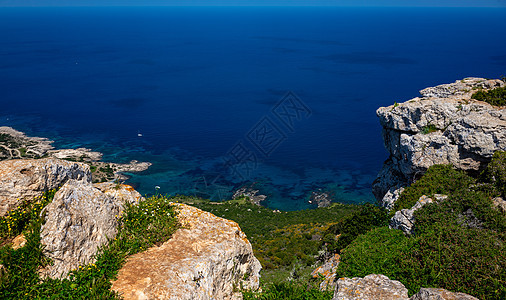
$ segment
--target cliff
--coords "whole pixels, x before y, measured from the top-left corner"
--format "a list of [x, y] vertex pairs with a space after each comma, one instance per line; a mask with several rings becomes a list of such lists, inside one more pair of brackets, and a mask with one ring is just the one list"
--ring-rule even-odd
[[390, 208], [398, 195], [397, 189], [410, 184], [421, 176], [431, 166], [437, 164], [450, 164], [459, 169], [477, 173], [486, 166], [495, 151], [506, 150], [506, 107], [497, 107], [484, 102], [471, 99], [472, 94], [479, 90], [485, 91], [506, 85], [502, 80], [489, 80], [481, 78], [466, 78], [454, 83], [441, 85], [420, 90], [421, 97], [414, 98], [403, 103], [396, 103], [387, 107], [381, 107], [376, 111], [383, 129], [384, 144], [390, 155], [373, 184], [373, 192], [376, 198], [385, 206]]

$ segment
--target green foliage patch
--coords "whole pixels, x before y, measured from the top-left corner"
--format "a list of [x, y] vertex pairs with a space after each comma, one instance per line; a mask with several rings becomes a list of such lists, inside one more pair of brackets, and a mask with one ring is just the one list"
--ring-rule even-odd
[[[476, 184], [476, 180], [447, 166], [434, 166], [419, 180], [403, 192], [405, 208], [412, 206], [409, 202], [419, 198], [423, 194], [443, 193], [448, 195], [448, 199], [426, 205], [415, 213], [415, 230], [413, 235], [407, 237], [399, 230], [392, 230], [385, 227], [376, 228], [358, 237], [347, 247], [341, 251], [341, 260], [337, 276], [354, 277], [362, 277], [372, 273], [383, 274], [392, 279], [401, 281], [409, 290], [410, 295], [416, 292], [422, 287], [437, 287], [469, 294], [482, 299], [506, 299], [506, 214], [493, 207], [491, 197], [496, 194], [495, 190], [504, 190], [504, 181], [496, 180], [484, 189], [482, 183]], [[495, 155], [487, 169], [485, 179], [491, 174], [501, 173], [506, 164], [503, 152]]]
[[466, 174], [465, 172], [456, 170], [450, 165], [434, 165], [429, 168], [424, 176], [410, 186], [405, 189], [397, 201], [395, 202], [393, 212], [403, 209], [412, 207], [422, 195], [431, 196], [435, 194], [451, 194], [458, 190], [466, 187], [475, 182], [475, 179]]
[[486, 169], [481, 175], [481, 179], [486, 182], [490, 183], [494, 185], [498, 193], [499, 193], [504, 197], [506, 197], [506, 151], [498, 151], [494, 153], [491, 161], [488, 165]]
[[388, 214], [385, 209], [369, 204], [365, 204], [360, 206], [359, 210], [341, 220], [337, 223], [330, 226], [326, 231], [322, 241], [328, 252], [338, 252], [347, 246], [358, 236], [365, 233], [373, 228], [381, 226], [386, 226], [388, 223]]
[[505, 106], [506, 104], [506, 87], [499, 87], [501, 88], [497, 88], [487, 91], [479, 91], [473, 94], [471, 98], [481, 101], [483, 101], [495, 106]]

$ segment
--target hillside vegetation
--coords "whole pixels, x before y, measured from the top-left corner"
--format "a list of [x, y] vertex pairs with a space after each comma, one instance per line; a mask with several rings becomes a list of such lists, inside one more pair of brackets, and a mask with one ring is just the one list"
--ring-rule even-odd
[[466, 293], [482, 299], [506, 299], [506, 217], [504, 212], [494, 206], [492, 199], [499, 196], [505, 197], [506, 167], [506, 152], [497, 152], [488, 167], [477, 180], [463, 173], [453, 170], [451, 166], [434, 166], [418, 181], [404, 191], [401, 197], [402, 201], [397, 207], [407, 207], [420, 195], [431, 195], [435, 193], [443, 193], [449, 196], [446, 200], [426, 205], [415, 213], [415, 234], [406, 237], [400, 230], [392, 230], [385, 226], [377, 227], [358, 237], [346, 247], [337, 249], [341, 254], [341, 261], [337, 273], [337, 277], [362, 277], [369, 274], [383, 274], [394, 280], [399, 280], [409, 289], [410, 295], [416, 292], [422, 287], [438, 287]]

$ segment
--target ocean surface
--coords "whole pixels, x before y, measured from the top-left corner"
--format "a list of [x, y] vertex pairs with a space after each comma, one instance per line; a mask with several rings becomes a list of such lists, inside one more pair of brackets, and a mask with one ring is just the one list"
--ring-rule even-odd
[[54, 140], [57, 147], [87, 147], [105, 153], [104, 160], [124, 162], [134, 159], [154, 163], [148, 171], [133, 175], [128, 182], [144, 194], [188, 194], [220, 200], [230, 198], [234, 190], [244, 185], [252, 186], [268, 196], [264, 205], [276, 209], [295, 210], [315, 207], [308, 202], [313, 191], [329, 193], [335, 202], [352, 203], [373, 202], [371, 184], [387, 156], [382, 143], [381, 128], [375, 114], [375, 109], [417, 96], [420, 89], [472, 76], [494, 78], [506, 75], [506, 9], [490, 8], [417, 8], [185, 7], [130, 8], [0, 8], [0, 125], [10, 126], [34, 136], [44, 136]]

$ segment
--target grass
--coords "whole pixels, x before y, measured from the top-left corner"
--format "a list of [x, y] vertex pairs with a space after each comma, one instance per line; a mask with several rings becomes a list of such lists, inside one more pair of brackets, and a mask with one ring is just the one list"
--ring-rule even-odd
[[[40, 229], [43, 221], [37, 212], [45, 205], [49, 203], [54, 195], [54, 191], [46, 197], [44, 202], [34, 201], [34, 206], [18, 208], [11, 216], [25, 215], [30, 217], [24, 217], [20, 223], [16, 217], [17, 226], [11, 226], [11, 231], [7, 230], [2, 231], [2, 238], [6, 239], [21, 231], [25, 233], [27, 240], [26, 246], [14, 251], [8, 244], [0, 248], [0, 261], [5, 267], [6, 275], [2, 276], [0, 282], [0, 299], [114, 299], [120, 297], [110, 290], [111, 282], [128, 256], [142, 251], [154, 245], [158, 245], [169, 239], [179, 226], [175, 217], [177, 213], [170, 204], [171, 200], [165, 197], [151, 197], [142, 202], [137, 206], [126, 204], [123, 216], [118, 216], [120, 223], [119, 231], [115, 239], [110, 241], [109, 245], [101, 248], [97, 254], [95, 263], [90, 264], [71, 271], [67, 279], [43, 279], [39, 277], [38, 270], [50, 263], [43, 255], [40, 239]], [[8, 224], [13, 218], [4, 217], [0, 224]]]

